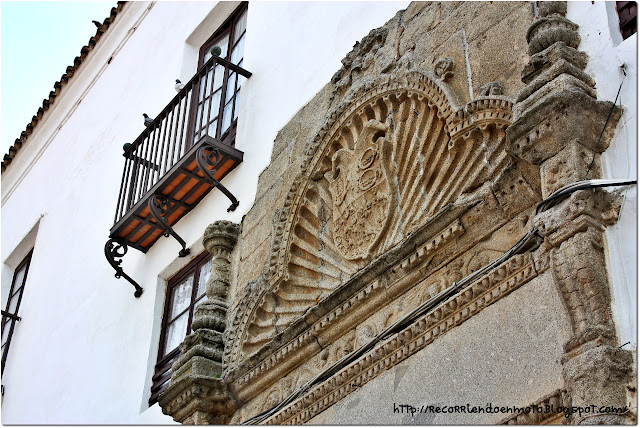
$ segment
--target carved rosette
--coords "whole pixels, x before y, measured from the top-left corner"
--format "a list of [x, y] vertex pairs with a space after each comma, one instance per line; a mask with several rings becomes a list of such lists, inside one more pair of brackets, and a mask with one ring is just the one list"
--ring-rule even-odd
[[172, 367], [171, 381], [166, 391], [159, 396], [159, 403], [164, 413], [172, 416], [175, 421], [185, 424], [227, 424], [237, 409], [235, 401], [222, 377], [224, 345], [223, 334], [225, 330], [228, 305], [226, 300], [230, 281], [230, 257], [239, 235], [240, 226], [228, 221], [217, 221], [206, 228], [203, 242], [205, 247], [213, 256], [210, 276], [206, 284], [206, 300], [199, 304], [196, 308], [192, 325], [193, 333], [187, 336], [180, 345], [181, 355]]
[[[547, 196], [562, 186], [587, 178], [597, 178], [599, 174], [598, 155], [607, 149], [621, 111], [610, 102], [597, 101], [594, 80], [584, 72], [587, 64], [587, 55], [576, 50], [580, 41], [575, 24], [565, 18], [566, 2], [541, 2], [539, 9], [541, 18], [532, 25], [527, 35], [531, 57], [522, 74], [522, 81], [527, 85], [518, 96], [518, 102], [514, 108], [515, 121], [507, 130], [507, 150], [530, 163], [539, 166], [543, 196]], [[555, 283], [570, 320], [574, 336], [564, 345], [563, 373], [569, 404], [576, 406], [603, 405], [621, 408], [627, 404], [626, 387], [632, 373], [632, 355], [619, 348], [612, 316], [610, 286], [606, 269], [604, 228], [617, 220], [619, 201], [604, 191], [581, 191], [536, 217], [535, 222], [546, 243], [537, 252], [547, 254]], [[587, 419], [572, 418], [571, 423], [616, 424], [628, 422], [629, 415], [592, 415]], [[612, 114], [601, 142], [597, 144], [610, 110]], [[537, 258], [544, 262], [544, 256], [538, 253]]]
[[453, 58], [446, 57], [439, 60], [434, 66], [434, 73], [437, 78], [445, 82], [449, 80], [453, 77], [454, 73], [455, 66]]

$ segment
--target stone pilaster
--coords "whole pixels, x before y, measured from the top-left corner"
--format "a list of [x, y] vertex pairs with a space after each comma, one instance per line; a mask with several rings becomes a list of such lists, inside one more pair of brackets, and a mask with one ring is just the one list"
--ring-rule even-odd
[[[522, 80], [526, 85], [519, 95], [514, 110], [514, 124], [507, 129], [507, 150], [514, 155], [540, 168], [541, 187], [543, 198], [569, 183], [600, 177], [599, 156], [608, 147], [621, 112], [612, 103], [597, 100], [594, 79], [584, 72], [588, 61], [586, 54], [577, 50], [580, 41], [576, 24], [566, 19], [566, 2], [540, 2], [539, 7], [540, 18], [532, 24], [527, 35], [530, 58], [522, 73]], [[604, 227], [617, 221], [619, 201], [604, 191], [581, 191], [535, 218], [536, 225], [547, 242], [539, 251], [548, 251], [554, 280], [570, 320], [574, 336], [565, 344], [562, 361], [565, 386], [572, 406], [606, 406], [622, 408], [627, 404], [627, 384], [631, 382], [633, 359], [630, 352], [619, 348], [612, 316], [610, 288], [606, 267], [604, 240]], [[623, 415], [597, 411], [587, 415], [574, 415], [570, 421], [575, 424], [617, 424], [630, 422], [629, 413]], [[612, 111], [605, 133], [599, 138], [610, 111]]]
[[[539, 6], [540, 18], [532, 24], [527, 35], [529, 45], [530, 61], [523, 69], [522, 80], [526, 85], [518, 96], [514, 111], [514, 124], [507, 129], [507, 151], [528, 162], [541, 167], [543, 197], [547, 196], [564, 185], [587, 178], [597, 178], [599, 174], [599, 154], [607, 149], [621, 112], [618, 106], [614, 108], [605, 133], [598, 143], [599, 138], [613, 104], [607, 101], [597, 101], [594, 79], [584, 72], [588, 61], [587, 55], [577, 50], [580, 39], [577, 31], [577, 25], [565, 18], [566, 2], [541, 2]], [[587, 177], [586, 173], [595, 154], [596, 159]]]
[[236, 403], [222, 376], [223, 367], [222, 360], [224, 349], [223, 334], [225, 329], [228, 306], [226, 299], [230, 280], [230, 257], [239, 235], [239, 225], [228, 221], [217, 221], [206, 228], [203, 242], [205, 247], [213, 256], [210, 276], [206, 285], [206, 300], [196, 307], [192, 325], [193, 333], [187, 336], [180, 346], [181, 356], [172, 367], [172, 375], [169, 387], [158, 399], [164, 413], [172, 416], [175, 421], [185, 424], [228, 424], [237, 407]]

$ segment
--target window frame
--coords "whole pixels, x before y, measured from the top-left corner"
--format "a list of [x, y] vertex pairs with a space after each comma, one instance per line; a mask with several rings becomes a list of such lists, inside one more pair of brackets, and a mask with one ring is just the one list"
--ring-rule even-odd
[[[200, 47], [197, 66], [198, 70], [205, 64], [205, 57], [208, 51], [222, 38], [229, 34], [226, 56], [223, 58], [231, 62], [231, 54], [244, 34], [246, 34], [246, 25], [243, 33], [238, 37], [235, 43], [233, 41], [236, 29], [241, 17], [248, 11], [248, 2], [244, 1], [237, 7], [223, 23]], [[231, 113], [232, 116], [229, 128], [222, 133], [223, 114], [227, 92], [230, 70], [225, 67], [223, 72], [223, 76], [217, 119], [215, 135], [209, 135], [212, 137], [218, 139], [225, 144], [234, 147], [237, 127], [237, 118], [232, 117], [237, 113], [238, 77], [236, 72], [236, 79], [232, 104], [233, 102]], [[198, 111], [199, 97], [194, 96], [191, 102], [189, 126], [189, 130], [187, 142], [192, 146], [197, 141], [194, 141], [196, 135], [201, 132], [202, 124], [196, 130], [196, 115]], [[194, 94], [198, 94], [200, 90], [199, 87], [194, 89]], [[210, 106], [209, 111], [214, 107]]]
[[623, 40], [625, 40], [637, 32], [637, 3], [634, 1], [616, 1], [615, 4], [616, 13], [618, 18], [618, 26]]
[[[12, 297], [19, 293], [16, 304], [15, 312], [11, 315], [18, 316], [18, 315], [23, 295], [27, 280], [33, 253], [33, 249], [32, 248], [22, 261], [18, 265], [14, 271], [11, 285], [4, 311], [11, 314], [10, 309], [12, 301]], [[7, 315], [2, 315], [1, 327], [2, 333], [4, 332], [5, 324], [8, 323], [9, 332], [5, 343], [0, 343], [0, 345], [7, 345], [2, 351], [0, 373], [3, 373], [6, 363], [11, 342], [15, 328], [15, 325], [18, 320]], [[15, 292], [16, 276], [24, 267], [24, 275], [22, 279], [22, 283]]]
[[[179, 346], [164, 353], [168, 334], [168, 329], [171, 323], [186, 313], [188, 314], [187, 327], [185, 337], [192, 332], [191, 327], [196, 305], [206, 298], [206, 291], [202, 296], [197, 296], [198, 284], [202, 267], [208, 263], [213, 257], [209, 252], [205, 251], [192, 260], [183, 268], [170, 278], [167, 282], [164, 301], [158, 350], [152, 378], [151, 393], [149, 400], [150, 406], [157, 402], [158, 396], [166, 389], [167, 385], [162, 386], [168, 379], [163, 379], [171, 374], [171, 365], [181, 356]], [[171, 309], [173, 302], [173, 290], [193, 273], [193, 281], [189, 306], [169, 320]], [[156, 393], [153, 389], [157, 389]]]

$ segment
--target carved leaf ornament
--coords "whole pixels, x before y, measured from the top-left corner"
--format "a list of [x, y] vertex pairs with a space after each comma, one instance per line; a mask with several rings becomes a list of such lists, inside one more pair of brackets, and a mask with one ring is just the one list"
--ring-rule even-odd
[[372, 260], [392, 247], [466, 191], [478, 186], [504, 167], [508, 160], [504, 149], [504, 128], [510, 123], [512, 102], [502, 96], [488, 96], [475, 100], [463, 107], [457, 107], [445, 85], [429, 73], [410, 71], [398, 77], [387, 75], [356, 91], [352, 102], [339, 104], [307, 150], [302, 173], [292, 186], [276, 225], [270, 258], [270, 272], [266, 279], [255, 284], [241, 300], [228, 333], [225, 361], [231, 368], [257, 351]]

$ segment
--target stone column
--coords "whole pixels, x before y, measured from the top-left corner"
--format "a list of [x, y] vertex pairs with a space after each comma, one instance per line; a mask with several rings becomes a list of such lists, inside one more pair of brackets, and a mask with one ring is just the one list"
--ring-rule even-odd
[[226, 301], [230, 278], [230, 257], [239, 235], [239, 225], [228, 221], [217, 221], [206, 228], [203, 242], [205, 247], [213, 256], [211, 273], [206, 285], [206, 300], [196, 307], [192, 328], [193, 332], [180, 344], [181, 357], [172, 365], [172, 374], [169, 386], [165, 392], [159, 396], [159, 403], [164, 413], [172, 416], [175, 421], [184, 424], [228, 424], [237, 408], [235, 401], [222, 377], [222, 359], [224, 350], [223, 333], [225, 329], [228, 306]]
[[[600, 406], [623, 408], [627, 403], [627, 384], [631, 382], [633, 359], [630, 352], [619, 348], [612, 316], [610, 286], [606, 270], [604, 243], [604, 227], [617, 221], [619, 201], [604, 191], [587, 190], [574, 193], [571, 197], [536, 217], [535, 222], [547, 242], [538, 251], [547, 251], [556, 285], [571, 322], [573, 337], [565, 344], [562, 362], [565, 386], [573, 406], [598, 406], [588, 414], [572, 415], [571, 424], [614, 424], [629, 423], [630, 413], [600, 412]], [[577, 50], [580, 40], [576, 24], [566, 19], [566, 2], [540, 2], [539, 7], [540, 18], [532, 24], [527, 35], [529, 45], [530, 61], [523, 69], [522, 80], [526, 85], [519, 95], [514, 110], [514, 124], [507, 129], [507, 150], [514, 155], [540, 168], [541, 187], [543, 198], [569, 183], [600, 177], [599, 156], [608, 146], [621, 113], [611, 102], [598, 101], [593, 78], [584, 72], [588, 59], [586, 54]], [[610, 111], [612, 116], [600, 141], [600, 136]]]

